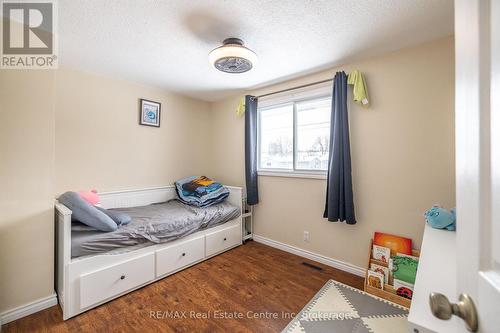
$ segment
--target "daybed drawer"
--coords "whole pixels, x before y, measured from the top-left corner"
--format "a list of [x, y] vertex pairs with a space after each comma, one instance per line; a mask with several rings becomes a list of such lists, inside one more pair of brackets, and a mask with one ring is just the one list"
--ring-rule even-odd
[[89, 306], [112, 297], [154, 279], [154, 253], [150, 253], [143, 256], [126, 261], [100, 270], [85, 274], [80, 276], [80, 306], [82, 309]]
[[156, 251], [156, 273], [157, 277], [167, 274], [204, 258], [205, 254], [204, 248], [205, 242], [205, 236], [201, 236], [196, 238], [185, 241]]
[[206, 235], [206, 255], [209, 256], [241, 243], [241, 235], [242, 237], [241, 225], [238, 224]]

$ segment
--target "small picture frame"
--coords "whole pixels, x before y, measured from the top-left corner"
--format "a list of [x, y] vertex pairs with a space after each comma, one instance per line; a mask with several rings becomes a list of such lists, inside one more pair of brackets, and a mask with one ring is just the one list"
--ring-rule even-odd
[[161, 103], [148, 100], [144, 99], [140, 99], [140, 105], [139, 124], [147, 126], [160, 127]]

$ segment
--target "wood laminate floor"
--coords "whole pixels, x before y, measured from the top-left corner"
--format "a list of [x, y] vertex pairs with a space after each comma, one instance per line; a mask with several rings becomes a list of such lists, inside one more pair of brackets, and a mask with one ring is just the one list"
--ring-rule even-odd
[[[66, 321], [62, 321], [62, 314], [60, 308], [56, 306], [7, 324], [2, 327], [2, 332], [174, 332], [280, 332], [291, 319], [291, 315], [299, 312], [303, 307], [330, 278], [361, 289], [363, 285], [362, 278], [250, 240], [250, 242], [128, 294]], [[302, 265], [304, 261], [322, 267], [321, 271]]]

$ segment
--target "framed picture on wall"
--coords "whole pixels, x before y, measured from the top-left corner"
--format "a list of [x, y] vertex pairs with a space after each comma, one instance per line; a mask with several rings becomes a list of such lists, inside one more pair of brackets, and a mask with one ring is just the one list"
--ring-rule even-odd
[[144, 99], [140, 99], [140, 117], [139, 121], [140, 125], [151, 126], [156, 127], [160, 127], [160, 123], [161, 103], [148, 100]]

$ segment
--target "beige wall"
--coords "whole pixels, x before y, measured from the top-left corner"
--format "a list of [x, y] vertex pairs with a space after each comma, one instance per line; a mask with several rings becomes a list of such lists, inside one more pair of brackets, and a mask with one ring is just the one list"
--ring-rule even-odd
[[[411, 237], [416, 247], [420, 247], [424, 223], [422, 213], [436, 202], [448, 207], [454, 205], [454, 59], [453, 38], [447, 38], [438, 41], [336, 68], [285, 83], [249, 92], [256, 95], [331, 77], [338, 70], [360, 69], [366, 76], [372, 107], [366, 110], [351, 102], [349, 106], [351, 146], [355, 203], [358, 223], [352, 226], [341, 223], [331, 223], [322, 218], [324, 207], [326, 180], [273, 177], [260, 176], [259, 180], [260, 202], [255, 209], [255, 234], [362, 267], [366, 264], [368, 243], [374, 231], [381, 231]], [[211, 174], [222, 182], [238, 185], [244, 184], [244, 150], [243, 146], [244, 120], [235, 115], [236, 97], [212, 104], [213, 120], [218, 129], [213, 138], [213, 168]], [[303, 231], [310, 231], [310, 243], [303, 241]]]
[[51, 295], [53, 291], [53, 197], [54, 173], [54, 71], [42, 71], [0, 70], [0, 182], [1, 186], [0, 197], [0, 313], [11, 308]]
[[[124, 81], [112, 79], [72, 70], [63, 69], [57, 72], [56, 111], [56, 194], [69, 190], [96, 188], [101, 191], [160, 186], [170, 184], [175, 180], [188, 175], [205, 173], [210, 161], [210, 141], [206, 139], [210, 132], [210, 122], [209, 103], [198, 101], [158, 89]], [[139, 97], [159, 102], [162, 106], [160, 128], [138, 126]]]
[[[2, 187], [0, 198], [0, 313], [52, 294], [54, 270], [53, 199], [63, 191], [94, 188], [104, 191], [157, 186], [171, 184], [174, 180], [188, 175], [205, 173], [209, 166], [210, 142], [207, 138], [210, 133], [210, 104], [167, 92], [156, 88], [67, 69], [53, 71], [0, 71], [0, 183]], [[138, 125], [139, 97], [162, 102], [161, 127], [155, 128]]]

